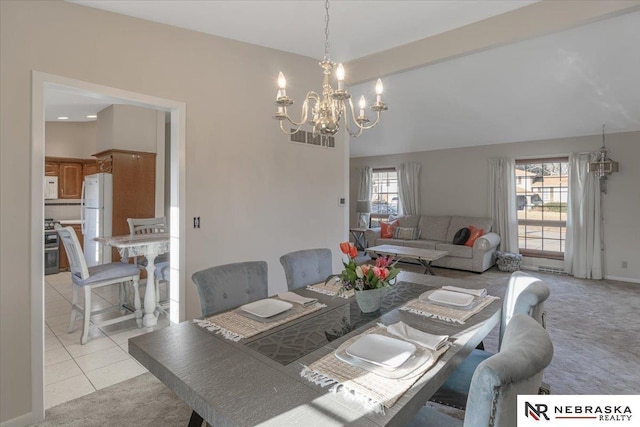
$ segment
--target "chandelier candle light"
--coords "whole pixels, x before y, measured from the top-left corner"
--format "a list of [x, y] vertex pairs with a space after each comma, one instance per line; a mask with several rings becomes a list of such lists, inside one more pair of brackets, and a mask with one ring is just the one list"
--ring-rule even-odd
[[[313, 127], [313, 134], [334, 135], [339, 131], [341, 119], [351, 137], [358, 137], [366, 130], [374, 127], [379, 121], [381, 112], [389, 109], [382, 100], [383, 87], [382, 82], [378, 78], [375, 89], [377, 95], [376, 101], [370, 109], [376, 113], [376, 119], [372, 124], [365, 114], [366, 101], [363, 95], [359, 99], [359, 116], [355, 115], [353, 104], [350, 95], [344, 86], [345, 71], [341, 62], [337, 65], [330, 60], [329, 45], [329, 1], [325, 0], [325, 45], [324, 58], [319, 64], [323, 71], [324, 75], [322, 93], [322, 98], [315, 91], [309, 91], [306, 95], [302, 107], [301, 118], [299, 122], [292, 120], [287, 111], [287, 107], [295, 103], [286, 93], [286, 80], [284, 75], [281, 71], [278, 76], [278, 88], [275, 104], [279, 107], [273, 118], [279, 120], [281, 130], [286, 134], [290, 135], [298, 132], [306, 122]], [[330, 76], [335, 66], [336, 70], [337, 89], [333, 89], [330, 83]], [[351, 118], [356, 127], [354, 132], [349, 126], [347, 102], [348, 102]], [[285, 119], [296, 128], [289, 132], [283, 124]], [[311, 117], [309, 120], [309, 111], [311, 107]]]

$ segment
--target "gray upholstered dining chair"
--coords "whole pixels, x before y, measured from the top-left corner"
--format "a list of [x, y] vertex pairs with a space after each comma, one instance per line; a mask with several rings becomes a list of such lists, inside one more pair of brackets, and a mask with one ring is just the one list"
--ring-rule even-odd
[[407, 426], [470, 427], [512, 427], [516, 425], [517, 409], [517, 394], [536, 394], [541, 383], [544, 369], [550, 364], [553, 356], [553, 345], [547, 332], [540, 324], [526, 314], [516, 314], [510, 321], [503, 336], [503, 345], [500, 352], [481, 362], [478, 366], [473, 375], [467, 401], [464, 421], [449, 416], [437, 411], [434, 407], [424, 406]]
[[[504, 332], [512, 316], [518, 313], [527, 313], [545, 327], [545, 321], [544, 302], [548, 297], [550, 293], [549, 289], [542, 280], [521, 271], [516, 271], [511, 274], [503, 302], [503, 311], [501, 319], [499, 341], [499, 347], [501, 346], [502, 338]], [[518, 301], [523, 293], [527, 295], [520, 301]], [[537, 285], [532, 288], [529, 287], [534, 284]]]
[[[75, 231], [72, 227], [62, 227], [56, 224], [56, 229], [62, 240], [69, 260], [73, 290], [71, 318], [68, 333], [72, 332], [78, 315], [81, 314], [83, 318], [83, 325], [80, 343], [84, 344], [88, 341], [89, 327], [100, 327], [135, 318], [139, 326], [142, 319], [138, 286], [140, 270], [134, 265], [120, 262], [115, 262], [88, 267], [80, 244]], [[125, 298], [120, 287], [120, 304], [97, 310], [91, 310], [91, 300], [92, 290], [103, 286], [126, 283], [124, 282], [132, 282], [134, 290], [134, 298], [135, 312], [127, 315], [124, 308]], [[99, 322], [95, 320], [91, 323], [91, 316], [118, 308], [121, 312], [121, 316]], [[78, 303], [78, 289], [84, 289], [84, 301], [82, 307]]]
[[193, 273], [192, 279], [197, 288], [201, 307], [202, 316], [207, 316], [258, 300], [267, 298], [268, 292], [267, 262], [262, 261], [235, 263], [211, 267], [204, 270]]
[[301, 250], [288, 253], [280, 257], [280, 262], [284, 268], [288, 289], [292, 290], [323, 282], [332, 274], [332, 254], [330, 249], [326, 248], [314, 249]]
[[[546, 327], [545, 320], [544, 303], [551, 293], [548, 287], [540, 279], [518, 271], [512, 274], [503, 302], [499, 339], [499, 352], [502, 348], [503, 336], [511, 319], [518, 314], [524, 314], [536, 320], [542, 327]], [[461, 409], [465, 408], [473, 374], [479, 364], [493, 355], [486, 350], [474, 349], [471, 353], [457, 368], [438, 391], [431, 397], [432, 401]]]
[[[127, 218], [127, 221], [131, 235], [147, 234], [154, 233], [164, 233], [168, 232], [166, 217], [147, 218]], [[160, 281], [166, 284], [167, 295], [169, 291], [168, 287], [169, 277], [169, 254], [165, 253], [157, 256], [154, 260], [154, 271], [156, 294], [160, 306], [165, 310], [169, 308], [168, 297], [164, 300], [160, 301]], [[140, 269], [145, 269], [147, 265], [147, 260], [143, 257], [134, 257], [134, 262]]]

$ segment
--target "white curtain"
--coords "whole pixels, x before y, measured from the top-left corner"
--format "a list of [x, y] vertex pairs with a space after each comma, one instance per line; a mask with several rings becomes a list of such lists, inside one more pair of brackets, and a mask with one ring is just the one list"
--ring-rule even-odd
[[399, 200], [402, 208], [403, 215], [415, 215], [419, 214], [420, 207], [419, 186], [419, 174], [421, 165], [417, 163], [405, 163], [397, 167], [398, 187]]
[[362, 169], [361, 174], [360, 183], [358, 195], [358, 200], [366, 200], [370, 201], [372, 198], [372, 167], [366, 166]]
[[516, 202], [515, 163], [513, 159], [501, 158], [489, 159], [489, 205], [490, 215], [494, 222], [494, 226], [493, 231], [500, 235], [501, 239], [500, 248], [503, 252], [518, 253], [518, 228]]
[[569, 158], [569, 188], [567, 214], [567, 224], [564, 268], [566, 272], [578, 278], [597, 279], [602, 279], [602, 262], [601, 212], [599, 179], [593, 174], [588, 172], [588, 164], [591, 154], [571, 154]]

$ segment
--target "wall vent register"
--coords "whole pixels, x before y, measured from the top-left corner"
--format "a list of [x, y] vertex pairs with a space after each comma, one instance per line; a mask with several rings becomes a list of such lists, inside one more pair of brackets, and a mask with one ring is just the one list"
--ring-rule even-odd
[[[291, 134], [291, 141], [316, 146], [328, 148], [335, 148], [335, 137], [322, 135], [311, 132], [302, 131], [298, 131], [298, 132]], [[292, 131], [295, 129], [291, 129]]]

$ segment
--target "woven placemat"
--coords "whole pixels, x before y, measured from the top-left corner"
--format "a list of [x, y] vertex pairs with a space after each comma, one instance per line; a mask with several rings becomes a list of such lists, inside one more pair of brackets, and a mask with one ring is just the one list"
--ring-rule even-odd
[[[442, 354], [448, 350], [449, 344], [434, 352], [432, 357], [423, 365], [406, 377], [398, 379], [387, 378], [373, 373], [365, 369], [351, 365], [337, 358], [333, 352], [325, 356], [308, 366], [304, 367], [300, 374], [304, 378], [322, 387], [331, 386], [330, 391], [341, 393], [348, 397], [361, 403], [368, 409], [380, 413], [384, 413], [385, 408], [391, 408], [404, 393], [423, 375], [434, 365]], [[374, 333], [398, 339], [387, 332], [386, 327], [376, 326], [364, 332], [363, 334]]]
[[300, 311], [294, 312], [289, 316], [284, 317], [280, 320], [267, 323], [251, 319], [240, 314], [234, 310], [214, 315], [204, 319], [193, 319], [194, 323], [210, 331], [213, 331], [230, 340], [237, 342], [244, 338], [248, 338], [268, 330], [326, 307], [326, 304], [316, 303], [303, 307]]
[[313, 285], [307, 286], [307, 289], [311, 291], [331, 296], [336, 296], [347, 299], [355, 295], [355, 291], [353, 289], [338, 293], [343, 285], [338, 281], [333, 280], [326, 284], [323, 282]]
[[483, 296], [478, 304], [471, 310], [463, 310], [435, 304], [417, 299], [411, 300], [400, 308], [400, 310], [407, 311], [412, 313], [445, 321], [454, 323], [463, 324], [471, 317], [481, 311], [495, 300], [500, 298], [493, 296]]

